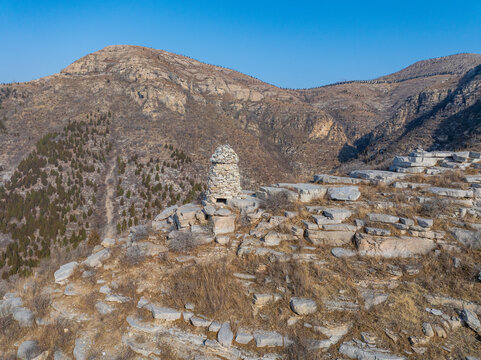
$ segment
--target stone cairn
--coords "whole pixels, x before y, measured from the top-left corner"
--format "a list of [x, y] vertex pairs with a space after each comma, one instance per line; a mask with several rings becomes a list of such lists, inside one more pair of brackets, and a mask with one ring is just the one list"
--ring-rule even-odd
[[211, 163], [208, 180], [208, 187], [206, 195], [206, 201], [211, 203], [224, 202], [228, 199], [236, 198], [241, 196], [242, 192], [240, 184], [240, 175], [238, 165], [239, 158], [232, 148], [226, 144], [218, 147], [210, 159]]

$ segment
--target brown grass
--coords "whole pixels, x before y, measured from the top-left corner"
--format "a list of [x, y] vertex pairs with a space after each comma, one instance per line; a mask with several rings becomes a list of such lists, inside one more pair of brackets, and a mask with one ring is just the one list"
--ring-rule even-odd
[[58, 318], [51, 324], [46, 325], [38, 328], [41, 330], [38, 338], [40, 346], [45, 349], [59, 349], [66, 353], [70, 353], [73, 349], [77, 333], [80, 327], [78, 323], [66, 319]]
[[289, 211], [295, 209], [295, 203], [289, 199], [288, 190], [279, 192], [267, 197], [268, 198], [261, 203], [261, 208], [275, 215], [281, 215], [285, 211]]
[[226, 259], [222, 259], [213, 263], [202, 265], [197, 264], [182, 269], [178, 272], [171, 275], [169, 279], [162, 282], [170, 285], [170, 289], [168, 300], [177, 308], [181, 308], [188, 302], [192, 302], [195, 306], [196, 313], [211, 317], [219, 321], [251, 315], [251, 300], [245, 293], [243, 287], [232, 278], [232, 272]]

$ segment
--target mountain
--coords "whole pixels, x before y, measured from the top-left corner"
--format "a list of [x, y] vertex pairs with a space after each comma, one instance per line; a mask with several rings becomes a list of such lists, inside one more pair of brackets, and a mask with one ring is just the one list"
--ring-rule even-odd
[[23, 253], [9, 264], [10, 273], [29, 273], [29, 268], [41, 258], [50, 256], [50, 247], [61, 236], [61, 246], [75, 248], [93, 228], [107, 236], [125, 231], [129, 226], [149, 222], [158, 211], [170, 205], [186, 203], [198, 198], [205, 188], [210, 156], [218, 145], [229, 143], [239, 156], [243, 189], [249, 189], [271, 182], [307, 181], [313, 173], [357, 166], [384, 166], [393, 155], [420, 147], [432, 149], [479, 149], [481, 84], [481, 54], [461, 54], [418, 62], [396, 73], [368, 81], [351, 81], [310, 89], [282, 89], [230, 69], [209, 65], [184, 56], [137, 46], [110, 46], [80, 59], [56, 74], [25, 83], [0, 85], [0, 214], [3, 224], [0, 230], [0, 255]]
[[[8, 130], [1, 140], [6, 146], [1, 155], [4, 169], [12, 170], [35, 141], [46, 131], [64, 126], [67, 119], [84, 118], [92, 109], [116, 114], [115, 127], [116, 139], [124, 151], [138, 151], [147, 144], [154, 147], [147, 151], [154, 152], [156, 142], [168, 142], [190, 154], [205, 169], [208, 157], [218, 144], [229, 142], [240, 155], [242, 169], [246, 183], [309, 176], [314, 171], [330, 168], [355, 157], [362, 151], [383, 139], [383, 144], [390, 134], [407, 129], [408, 124], [423, 116], [429, 116], [434, 107], [444, 101], [449, 102], [448, 95], [454, 93], [469, 70], [481, 64], [481, 54], [462, 54], [418, 62], [396, 73], [371, 81], [350, 82], [303, 90], [281, 89], [230, 69], [210, 65], [182, 56], [163, 51], [134, 46], [110, 46], [77, 60], [58, 74], [26, 83], [3, 85], [0, 91], [2, 102], [1, 116]], [[480, 78], [472, 75], [470, 98], [479, 99], [476, 87]], [[451, 112], [465, 110], [457, 99]]]

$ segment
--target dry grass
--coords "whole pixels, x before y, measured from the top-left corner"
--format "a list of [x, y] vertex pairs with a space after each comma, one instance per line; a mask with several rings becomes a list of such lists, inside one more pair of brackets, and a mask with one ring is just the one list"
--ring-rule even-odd
[[456, 188], [462, 187], [466, 188], [470, 186], [465, 181], [465, 172], [458, 170], [451, 171], [447, 171], [439, 175], [428, 176], [424, 174], [418, 174], [407, 177], [402, 182], [409, 182], [430, 184], [434, 186], [441, 187], [446, 187], [448, 188], [453, 187], [453, 184], [456, 184]]
[[232, 272], [226, 259], [222, 259], [214, 263], [202, 265], [195, 264], [171, 275], [169, 279], [162, 282], [170, 285], [170, 292], [167, 300], [177, 308], [181, 308], [188, 302], [195, 304], [196, 313], [204, 315], [220, 321], [247, 316], [251, 316], [251, 299], [244, 293], [244, 289], [232, 277]]
[[39, 328], [41, 331], [38, 338], [40, 346], [45, 349], [59, 349], [66, 353], [71, 353], [75, 344], [75, 340], [80, 327], [78, 323], [66, 319], [58, 318], [52, 323]]

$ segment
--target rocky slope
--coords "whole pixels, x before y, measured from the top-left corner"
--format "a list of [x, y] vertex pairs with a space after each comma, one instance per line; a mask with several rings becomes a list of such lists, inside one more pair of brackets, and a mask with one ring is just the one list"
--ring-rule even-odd
[[261, 187], [254, 193], [248, 190], [239, 198], [216, 204], [190, 203], [163, 209], [151, 224], [131, 227], [128, 234], [100, 239], [94, 248], [73, 258], [44, 263], [32, 278], [11, 283], [4, 289], [0, 303], [0, 358], [5, 359], [228, 359], [355, 359], [359, 360], [456, 359], [473, 360], [480, 354], [481, 278], [480, 255], [481, 243], [479, 218], [481, 214], [481, 152], [413, 152], [394, 158], [391, 171], [357, 170], [344, 177], [318, 173], [310, 183], [281, 183]]

